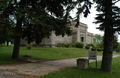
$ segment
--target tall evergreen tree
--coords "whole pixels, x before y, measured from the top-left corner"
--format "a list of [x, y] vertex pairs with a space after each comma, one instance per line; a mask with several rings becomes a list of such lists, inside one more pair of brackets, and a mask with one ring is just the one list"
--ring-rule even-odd
[[[83, 12], [85, 16], [85, 17], [90, 13], [88, 8], [91, 7], [91, 3], [90, 0], [76, 0], [78, 1], [70, 0], [9, 0], [5, 2], [7, 4], [2, 11], [6, 14], [8, 15], [9, 20], [11, 20], [13, 25], [12, 26], [14, 37], [14, 47], [12, 57], [14, 59], [20, 58], [19, 57], [20, 39], [23, 38], [24, 38], [28, 41], [29, 45], [32, 41], [36, 41], [36, 43], [40, 43], [41, 42], [43, 38], [49, 37], [51, 35], [51, 31], [55, 31], [56, 36], [62, 34], [60, 35], [64, 36], [66, 32], [66, 34], [70, 35], [72, 32], [69, 26], [67, 25], [71, 18], [70, 13], [70, 11], [76, 7], [78, 8], [77, 17], [77, 26], [79, 22], [78, 21], [79, 18], [81, 13]], [[3, 14], [2, 12], [1, 14]]]
[[[50, 1], [46, 0], [11, 0], [4, 2], [7, 4], [1, 10], [0, 16], [7, 14], [7, 19], [12, 21], [13, 23], [13, 25], [11, 26], [14, 31], [13, 30], [14, 36], [14, 47], [13, 51], [12, 58], [15, 59], [19, 57], [19, 53], [20, 41], [21, 37], [26, 39], [27, 40], [29, 44], [33, 41], [35, 40], [37, 44], [41, 42], [43, 38], [48, 37], [51, 35], [51, 31], [55, 31], [56, 35], [58, 35], [62, 34], [64, 37], [65, 33], [69, 35], [72, 33], [69, 26], [67, 25], [69, 14], [66, 10], [67, 9], [68, 11], [72, 9], [74, 5], [74, 1], [70, 0], [48, 0]], [[65, 5], [67, 7], [64, 9]], [[71, 6], [69, 5], [67, 4], [71, 4]], [[6, 26], [8, 25], [3, 24]], [[10, 24], [10, 23], [11, 22], [7, 23]], [[2, 1], [4, 0], [0, 0]]]
[[7, 11], [8, 5], [7, 7], [8, 3], [7, 5], [7, 0], [0, 0], [0, 43], [4, 43], [5, 41], [9, 41], [13, 38], [11, 38], [12, 34], [12, 30], [11, 27], [12, 23], [9, 19], [9, 12]]
[[117, 30], [119, 33], [120, 29], [120, 8], [116, 6], [115, 7], [115, 3], [119, 1], [120, 0], [92, 0], [95, 1], [97, 5], [96, 7], [98, 12], [100, 12], [95, 19], [96, 19], [96, 22], [94, 23], [100, 23], [100, 25], [99, 29], [104, 31], [104, 48], [103, 57], [102, 61], [101, 70], [107, 72], [111, 72], [111, 66], [112, 62], [113, 50], [114, 34]]
[[[20, 39], [22, 36], [22, 38], [26, 38], [26, 40], [27, 40], [29, 44], [33, 41], [35, 40], [38, 45], [42, 40], [43, 38], [48, 37], [51, 35], [51, 31], [55, 31], [57, 35], [61, 35], [60, 34], [64, 35], [65, 33], [70, 34], [71, 32], [70, 27], [69, 29], [67, 25], [66, 27], [67, 21], [65, 21], [63, 17], [64, 17], [63, 12], [64, 14], [64, 9], [62, 4], [67, 3], [65, 4], [69, 4], [66, 2], [70, 2], [72, 0], [64, 1], [65, 2], [61, 1], [53, 0], [54, 1], [49, 0], [51, 1], [45, 0], [34, 0], [36, 1], [30, 0], [21, 0], [19, 1], [15, 0], [10, 2], [12, 3], [10, 3], [14, 11], [12, 11], [14, 16], [15, 16], [16, 20], [15, 33], [16, 34], [15, 37], [15, 41], [14, 48], [12, 56], [12, 58], [18, 58], [19, 56]], [[60, 30], [58, 33], [58, 29]], [[14, 5], [13, 3], [14, 2]]]

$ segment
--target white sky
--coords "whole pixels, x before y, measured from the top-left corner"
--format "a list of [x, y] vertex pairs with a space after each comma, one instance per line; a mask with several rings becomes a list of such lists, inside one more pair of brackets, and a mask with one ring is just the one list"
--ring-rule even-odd
[[[104, 35], [104, 32], [99, 30], [100, 29], [96, 29], [96, 27], [99, 27], [99, 24], [96, 24], [92, 23], [96, 20], [93, 18], [95, 18], [97, 13], [99, 13], [95, 10], [94, 6], [92, 7], [90, 12], [91, 12], [86, 19], [85, 17], [81, 16], [80, 21], [80, 22], [84, 23], [88, 25], [88, 32], [95, 34], [99, 34]], [[71, 12], [72, 16], [74, 17], [75, 16], [74, 12]], [[120, 34], [118, 37], [118, 41], [120, 42]], [[116, 4], [119, 6], [120, 8], [120, 2]]]

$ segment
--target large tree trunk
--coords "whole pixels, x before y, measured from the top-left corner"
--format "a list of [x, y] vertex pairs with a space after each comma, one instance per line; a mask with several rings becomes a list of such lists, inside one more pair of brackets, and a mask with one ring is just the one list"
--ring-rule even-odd
[[21, 32], [22, 21], [21, 20], [17, 20], [16, 29], [15, 35], [16, 33], [14, 46], [12, 57], [12, 59], [18, 59], [19, 57], [19, 52], [20, 44]]
[[106, 29], [105, 31], [104, 40], [104, 48], [103, 57], [102, 61], [101, 70], [107, 72], [111, 72], [112, 56], [113, 52], [113, 37], [114, 39], [112, 31], [110, 29]]
[[20, 37], [15, 37], [14, 47], [12, 57], [12, 59], [18, 59], [19, 58], [19, 54], [20, 44]]
[[112, 17], [112, 0], [105, 0], [106, 2], [105, 17], [105, 27], [104, 42], [104, 48], [103, 57], [102, 61], [101, 70], [107, 72], [111, 72], [112, 57], [113, 51], [113, 38], [114, 40], [113, 33], [114, 35], [113, 29], [113, 25], [112, 20], [113, 22]]

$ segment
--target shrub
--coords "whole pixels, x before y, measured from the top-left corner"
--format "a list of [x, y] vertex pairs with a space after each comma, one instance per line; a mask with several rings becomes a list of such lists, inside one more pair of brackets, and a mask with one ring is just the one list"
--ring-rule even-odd
[[72, 43], [71, 42], [70, 47], [75, 47], [75, 45], [76, 44]]
[[97, 48], [97, 51], [102, 51], [102, 48]]
[[114, 50], [117, 52], [120, 52], [120, 43], [118, 43], [118, 47]]
[[67, 43], [63, 45], [67, 48], [70, 47], [70, 44]]
[[96, 44], [94, 43], [90, 43], [90, 46], [95, 47], [96, 47]]
[[96, 48], [94, 47], [90, 49], [93, 51], [96, 51]]
[[83, 48], [84, 47], [84, 43], [82, 42], [76, 42], [75, 45], [77, 48]]
[[58, 42], [57, 47], [67, 47], [65, 48], [71, 47], [75, 47], [75, 44], [71, 43], [70, 44], [68, 43], [59, 43]]
[[30, 44], [26, 44], [27, 49], [31, 49], [32, 47], [32, 45]]
[[84, 48], [89, 49], [90, 49], [90, 46], [87, 46]]
[[59, 43], [58, 42], [57, 47], [64, 47], [65, 46], [64, 43]]

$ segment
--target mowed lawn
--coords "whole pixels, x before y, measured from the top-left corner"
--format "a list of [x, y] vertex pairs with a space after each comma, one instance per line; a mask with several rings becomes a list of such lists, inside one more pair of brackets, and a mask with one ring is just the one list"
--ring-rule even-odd
[[[119, 57], [112, 59], [112, 68], [113, 74], [106, 73], [102, 72], [99, 70], [101, 66], [101, 61], [99, 62], [98, 63], [97, 67], [99, 68], [95, 68], [95, 63], [91, 63], [89, 64], [89, 68], [87, 69], [80, 69], [76, 68], [76, 67], [63, 70], [62, 70], [58, 72], [52, 73], [45, 76], [39, 77], [42, 78], [120, 78], [120, 57]], [[23, 55], [31, 55], [33, 59], [46, 60], [51, 60], [64, 59], [73, 58], [84, 57], [88, 57], [88, 52], [89, 50], [77, 48], [46, 48], [34, 47], [30, 50], [29, 50], [25, 47], [21, 47], [20, 50], [20, 57], [21, 59]], [[8, 46], [10, 47], [3, 46], [5, 47], [0, 47], [0, 64], [7, 64], [20, 63], [18, 62], [20, 61], [16, 60], [11, 59], [12, 52], [13, 50], [13, 46]], [[97, 55], [102, 55], [102, 52], [97, 52]], [[119, 53], [115, 53], [114, 51], [114, 54], [120, 55]]]
[[[21, 59], [23, 55], [31, 55], [33, 59], [42, 60], [51, 60], [66, 59], [73, 58], [84, 57], [88, 57], [88, 51], [90, 51], [86, 49], [74, 48], [49, 48], [37, 47], [33, 47], [31, 48], [33, 49], [29, 50], [25, 47], [20, 47], [20, 51], [19, 56]], [[8, 46], [10, 47], [3, 46], [5, 47], [0, 47], [0, 64], [10, 63], [14, 63], [19, 61], [17, 60], [13, 60], [11, 59], [13, 48], [13, 46]], [[102, 52], [97, 52], [97, 55], [102, 55]]]
[[114, 58], [112, 61], [112, 68], [111, 68], [113, 73], [112, 74], [103, 72], [99, 70], [101, 66], [101, 61], [97, 62], [98, 66], [97, 64], [97, 68], [96, 69], [95, 63], [91, 63], [89, 64], [89, 68], [87, 69], [80, 69], [76, 68], [76, 67], [63, 70], [60, 71], [55, 73], [51, 73], [45, 76], [41, 76], [40, 78], [120, 78], [120, 57], [116, 57], [118, 58]]
[[[27, 55], [31, 55], [34, 59], [45, 60], [54, 60], [61, 59], [74, 58], [83, 57], [87, 57], [88, 55], [88, 50], [87, 49], [73, 48], [47, 48], [35, 47], [30, 50], [27, 50], [26, 47], [21, 47], [20, 54], [20, 56]], [[101, 55], [103, 53], [98, 53], [98, 55]]]
[[[49, 48], [37, 47], [33, 47], [31, 48], [33, 49], [29, 50], [25, 47], [20, 47], [20, 54], [19, 54], [21, 58], [23, 55], [31, 55], [34, 59], [45, 60], [52, 60], [63, 59], [72, 58], [83, 57], [87, 57], [88, 55], [88, 51], [90, 51], [86, 49], [74, 48]], [[5, 47], [1, 47], [0, 50], [0, 56], [2, 56], [2, 58], [7, 57], [11, 57], [13, 49], [13, 46], [8, 46], [10, 47], [3, 46]], [[98, 51], [98, 55], [100, 55], [103, 53], [99, 52]]]

